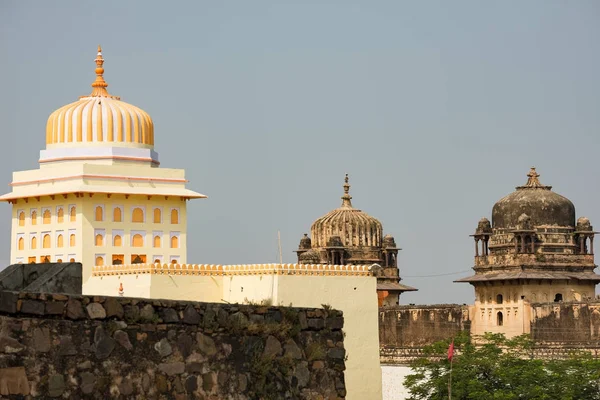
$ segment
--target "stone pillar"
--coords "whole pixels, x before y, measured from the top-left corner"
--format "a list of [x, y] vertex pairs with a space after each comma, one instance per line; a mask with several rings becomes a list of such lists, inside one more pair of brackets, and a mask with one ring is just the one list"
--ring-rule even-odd
[[590, 250], [589, 252], [592, 256], [594, 253], [594, 249], [593, 245], [594, 241], [594, 236], [592, 236], [594, 235], [590, 236]]
[[475, 238], [475, 256], [478, 257], [479, 257], [479, 239], [477, 238]]

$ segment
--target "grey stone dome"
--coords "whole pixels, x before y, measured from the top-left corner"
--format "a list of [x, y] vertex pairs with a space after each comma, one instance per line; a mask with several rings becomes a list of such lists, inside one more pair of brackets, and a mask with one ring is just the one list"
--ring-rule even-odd
[[515, 191], [501, 199], [494, 205], [492, 212], [492, 227], [495, 229], [516, 229], [520, 224], [519, 218], [524, 214], [528, 216], [533, 226], [548, 226], [575, 227], [575, 208], [572, 202], [568, 199], [552, 191], [550, 186], [545, 186], [541, 184], [538, 178], [540, 176], [535, 170], [535, 168], [531, 168], [526, 185], [517, 187]]

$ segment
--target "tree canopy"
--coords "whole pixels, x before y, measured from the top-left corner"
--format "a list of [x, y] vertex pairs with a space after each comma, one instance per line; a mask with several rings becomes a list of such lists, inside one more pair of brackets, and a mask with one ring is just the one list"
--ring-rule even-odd
[[[454, 356], [452, 362], [452, 400], [480, 400], [484, 399], [503, 400], [525, 399], [530, 400], [568, 400], [573, 399], [600, 400], [600, 360], [593, 357], [588, 351], [571, 352], [566, 359], [534, 359], [532, 350], [534, 343], [527, 335], [507, 339], [501, 334], [487, 334], [473, 338], [464, 333], [454, 338]], [[405, 378], [404, 385], [409, 390], [411, 400], [447, 400], [450, 369], [450, 362], [446, 356], [451, 339], [434, 343], [424, 349], [425, 357], [416, 360], [412, 366], [412, 373]]]

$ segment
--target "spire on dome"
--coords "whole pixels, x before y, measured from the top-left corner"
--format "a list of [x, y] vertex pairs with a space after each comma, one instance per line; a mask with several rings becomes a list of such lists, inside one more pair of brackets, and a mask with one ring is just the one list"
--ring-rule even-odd
[[[98, 45], [97, 55], [95, 59], [96, 67], [95, 71], [96, 75], [96, 80], [92, 84], [93, 89], [91, 94], [88, 96], [95, 97], [109, 97], [117, 99], [121, 99], [118, 97], [109, 95], [106, 89], [108, 85], [103, 77], [104, 70], [103, 66], [104, 62], [104, 59], [102, 55], [102, 49], [100, 45]], [[87, 95], [82, 97], [88, 97]]]
[[537, 173], [535, 167], [531, 167], [529, 173], [527, 174], [528, 178], [527, 183], [523, 186], [518, 187], [518, 189], [528, 188], [532, 188], [551, 189], [551, 186], [548, 186], [542, 185], [539, 179], [540, 174]]
[[344, 188], [344, 195], [340, 198], [343, 200], [342, 205], [342, 207], [348, 208], [352, 208], [352, 204], [351, 201], [352, 197], [349, 194], [350, 185], [349, 182], [349, 177], [347, 173], [345, 175], [345, 182], [343, 186]]

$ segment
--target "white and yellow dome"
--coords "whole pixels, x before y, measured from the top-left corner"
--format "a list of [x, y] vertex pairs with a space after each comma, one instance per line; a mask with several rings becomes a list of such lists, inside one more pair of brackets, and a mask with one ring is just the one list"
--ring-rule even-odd
[[[106, 89], [108, 85], [103, 78], [104, 64], [101, 47], [99, 45], [96, 60], [96, 79], [92, 84], [93, 89], [90, 95], [83, 96], [77, 101], [62, 107], [52, 113], [48, 119], [46, 129], [46, 150], [42, 152], [40, 161], [44, 162], [77, 158], [93, 158], [119, 155], [145, 161], [150, 159], [157, 164], [157, 155], [153, 152], [154, 142], [154, 126], [151, 117], [142, 109], [122, 101], [116, 96], [111, 96]], [[75, 150], [78, 148], [88, 148], [84, 152]], [[122, 151], [113, 151], [116, 147]], [[141, 154], [140, 149], [146, 150]]]

